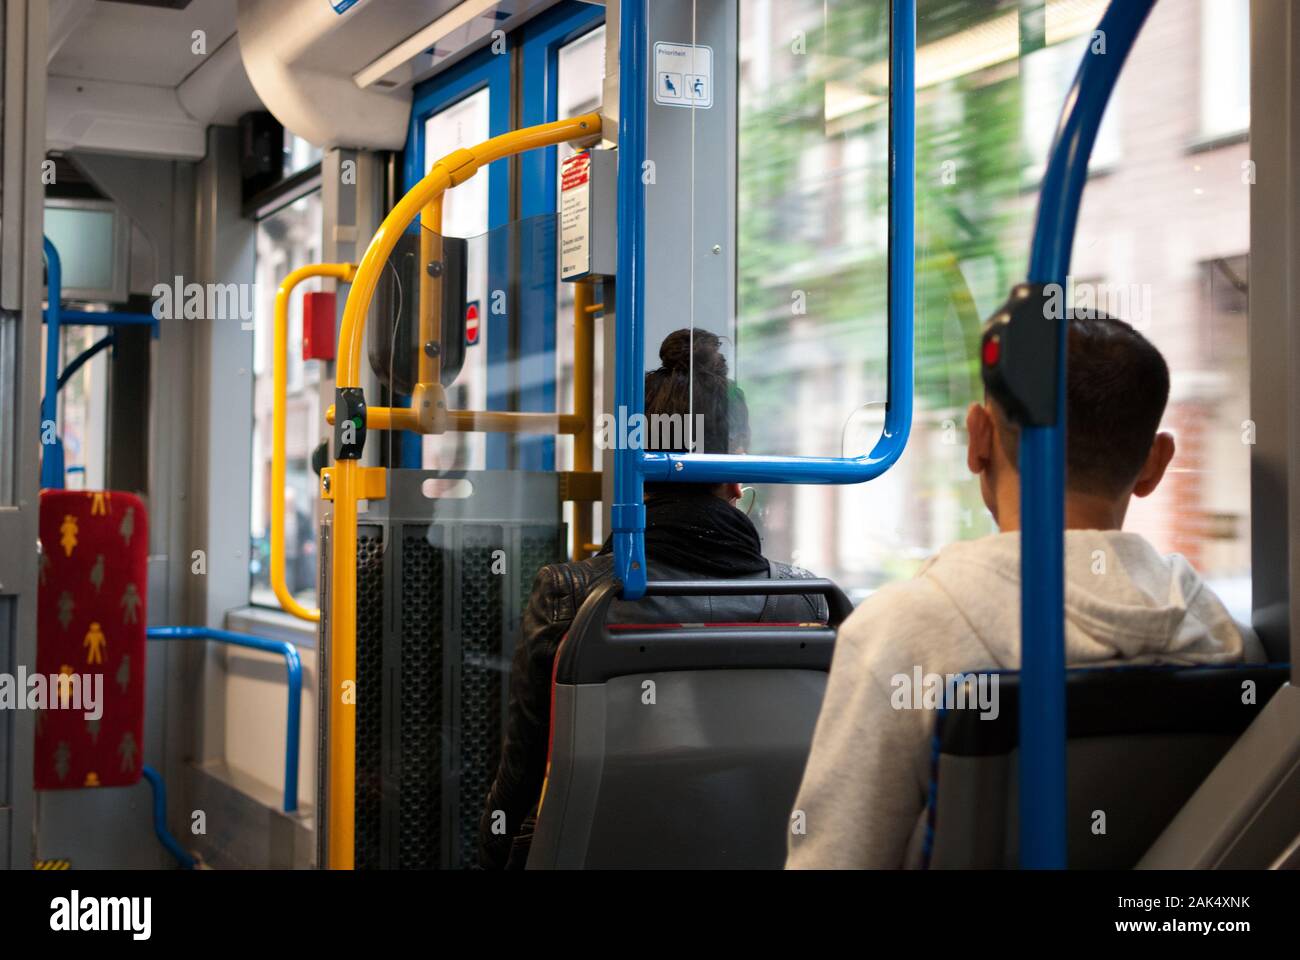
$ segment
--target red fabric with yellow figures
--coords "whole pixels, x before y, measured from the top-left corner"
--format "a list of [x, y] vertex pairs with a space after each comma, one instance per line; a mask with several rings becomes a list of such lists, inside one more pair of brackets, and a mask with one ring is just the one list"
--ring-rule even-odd
[[37, 672], [43, 676], [79, 674], [83, 686], [99, 674], [103, 688], [95, 708], [102, 711], [99, 719], [87, 718], [86, 700], [76, 703], [76, 687], [68, 681], [55, 681], [49, 697], [60, 700], [58, 709], [42, 709], [37, 713], [34, 780], [37, 790], [133, 785], [140, 779], [143, 760], [144, 678], [148, 536], [146, 511], [141, 499], [129, 493], [47, 490], [41, 492], [40, 513], [41, 562], [39, 579]]

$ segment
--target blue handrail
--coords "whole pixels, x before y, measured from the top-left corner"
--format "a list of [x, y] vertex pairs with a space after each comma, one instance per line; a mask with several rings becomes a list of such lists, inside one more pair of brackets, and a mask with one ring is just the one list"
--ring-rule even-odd
[[[62, 307], [60, 311], [60, 325], [103, 326], [107, 327], [130, 326], [149, 326], [154, 337], [158, 337], [159, 319], [150, 313], [108, 310], [90, 310]], [[48, 309], [42, 316], [48, 322]]]
[[[41, 407], [41, 434], [43, 439], [49, 426], [57, 424], [58, 367], [61, 317], [61, 260], [55, 247], [48, 237], [43, 237], [43, 246], [47, 267], [48, 307], [46, 311], [47, 325], [47, 340], [45, 364], [45, 387]], [[43, 444], [40, 479], [43, 489], [62, 489], [64, 485], [64, 469], [62, 444], [55, 425], [52, 442]]]
[[151, 314], [116, 311], [93, 311], [66, 309], [61, 305], [62, 285], [62, 270], [61, 259], [56, 247], [48, 237], [43, 237], [43, 247], [47, 268], [47, 306], [43, 313], [46, 329], [45, 385], [41, 405], [41, 434], [44, 439], [48, 424], [54, 432], [51, 441], [43, 444], [40, 475], [42, 489], [63, 489], [65, 485], [64, 453], [60, 434], [57, 426], [58, 392], [72, 373], [104, 345], [104, 340], [80, 357], [60, 376], [58, 368], [61, 327], [69, 324], [110, 326], [151, 325], [153, 336], [158, 336], [158, 319]]
[[196, 859], [183, 848], [169, 830], [166, 821], [166, 787], [159, 773], [147, 764], [142, 766], [142, 775], [150, 784], [152, 796], [152, 819], [154, 831], [159, 841], [172, 855], [183, 869], [194, 869], [197, 863]]
[[[626, 599], [638, 599], [644, 594], [646, 579], [644, 545], [644, 483], [669, 481], [702, 483], [741, 482], [841, 484], [867, 481], [883, 473], [900, 458], [910, 433], [913, 398], [915, 93], [916, 0], [891, 0], [889, 192], [889, 314], [888, 399], [883, 433], [869, 455], [851, 458], [660, 453], [631, 448], [621, 437], [614, 458], [614, 502], [611, 507], [615, 574], [622, 582]], [[618, 193], [618, 276], [615, 319], [618, 350], [615, 372], [615, 407], [630, 416], [644, 412], [645, 267], [644, 252], [644, 181], [648, 68], [646, 0], [620, 0], [620, 109]]]
[[[1021, 865], [1026, 868], [1060, 869], [1067, 866], [1065, 736], [1064, 540], [1066, 321], [1061, 319], [1055, 426], [1024, 428], [1019, 447], [1021, 502], [1021, 675], [1019, 790]], [[1105, 109], [1125, 60], [1155, 0], [1112, 0], [1093, 36], [1105, 44], [1104, 52], [1088, 50], [1068, 94], [1043, 180], [1029, 265], [1030, 283], [1066, 285], [1079, 208], [1090, 157]]]
[[299, 754], [302, 677], [301, 661], [296, 648], [291, 643], [223, 630], [203, 627], [165, 626], [147, 628], [146, 635], [149, 640], [189, 639], [213, 640], [224, 643], [282, 655], [286, 662], [288, 686], [288, 699], [283, 809], [287, 813], [296, 812], [298, 803]]

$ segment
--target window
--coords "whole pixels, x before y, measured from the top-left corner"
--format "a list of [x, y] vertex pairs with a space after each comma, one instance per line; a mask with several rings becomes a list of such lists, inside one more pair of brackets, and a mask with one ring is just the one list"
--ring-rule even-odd
[[1249, 85], [1250, 29], [1250, 0], [1200, 0], [1201, 25], [1200, 46], [1201, 53], [1200, 92], [1201, 103], [1200, 134], [1203, 139], [1212, 140], [1246, 133], [1249, 125], [1250, 92]]
[[[1025, 272], [1041, 170], [1066, 91], [1105, 5], [1101, 0], [1046, 0], [1044, 26], [1022, 56], [1020, 3], [1003, 0], [976, 5], [920, 0], [918, 12], [917, 120], [916, 387], [912, 440], [900, 462], [880, 479], [854, 487], [762, 486], [754, 510], [767, 553], [836, 579], [857, 600], [890, 581], [913, 576], [922, 560], [954, 540], [979, 537], [996, 530], [965, 462], [965, 408], [982, 395], [977, 358], [980, 327]], [[884, 0], [756, 0], [741, 4], [737, 371], [750, 405], [753, 453], [855, 455], [866, 451], [880, 433], [885, 395], [888, 5]], [[1244, 0], [1163, 0], [1154, 10], [1119, 81], [1092, 163], [1107, 169], [1086, 188], [1073, 260], [1076, 290], [1106, 296], [1163, 351], [1172, 371], [1172, 393], [1163, 428], [1175, 432], [1180, 449], [1159, 492], [1133, 505], [1127, 527], [1147, 535], [1161, 551], [1187, 554], [1238, 617], [1249, 620], [1249, 445], [1241, 441], [1248, 397], [1246, 259], [1249, 246], [1248, 189], [1240, 176], [1249, 145], [1235, 141], [1187, 155], [1187, 133], [1202, 127], [1209, 89], [1237, 90], [1222, 74], [1247, 75]], [[1209, 126], [1245, 131], [1244, 98], [1221, 91], [1232, 106], [1210, 110], [1236, 119]], [[1200, 56], [1204, 30], [1233, 55], [1221, 62]], [[806, 313], [791, 310], [791, 297], [806, 294]]]
[[284, 133], [284, 176], [289, 177], [305, 170], [321, 162], [323, 153], [321, 149], [302, 138], [295, 135], [286, 129]]
[[[107, 384], [110, 347], [99, 352], [74, 374], [59, 393], [58, 421], [64, 450], [65, 484], [68, 489], [106, 490]], [[77, 325], [61, 328], [61, 365], [63, 370], [85, 351], [109, 334], [109, 328]]]
[[[322, 215], [321, 198], [317, 190], [259, 220], [256, 233], [256, 307], [254, 319], [254, 377], [253, 472], [250, 563], [252, 603], [279, 606], [269, 584], [272, 435], [274, 299], [280, 282], [293, 270], [321, 260]], [[323, 417], [318, 390], [320, 375], [319, 364], [302, 360], [301, 294], [321, 288], [319, 279], [310, 279], [297, 286], [290, 309], [287, 375], [285, 524], [286, 580], [289, 591], [306, 607], [316, 606], [317, 533], [317, 479], [310, 465]]]
[[[1025, 178], [1035, 185], [1042, 177], [1065, 99], [1085, 53], [1097, 54], [1093, 45], [1097, 43], [1091, 32], [1037, 51], [1022, 58], [1021, 69], [1024, 103], [1022, 136], [1030, 156]], [[1122, 114], [1121, 91], [1117, 89], [1107, 107], [1089, 163], [1090, 172], [1108, 168], [1120, 160], [1120, 133], [1117, 118]]]

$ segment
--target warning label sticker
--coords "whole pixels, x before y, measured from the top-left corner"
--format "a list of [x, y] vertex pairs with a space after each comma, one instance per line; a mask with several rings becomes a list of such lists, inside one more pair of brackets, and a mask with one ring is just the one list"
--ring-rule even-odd
[[590, 221], [590, 152], [583, 151], [563, 161], [561, 168], [561, 200], [560, 209], [561, 231], [561, 278], [567, 280], [585, 276], [591, 270]]
[[713, 102], [713, 52], [710, 46], [664, 42], [656, 42], [655, 47], [655, 102], [661, 105], [703, 109], [711, 108]]

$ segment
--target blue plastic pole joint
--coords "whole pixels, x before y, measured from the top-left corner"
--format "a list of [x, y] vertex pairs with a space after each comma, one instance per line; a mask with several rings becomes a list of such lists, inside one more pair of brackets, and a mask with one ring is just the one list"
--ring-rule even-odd
[[[1052, 342], [1057, 350], [1054, 424], [1023, 427], [1019, 448], [1021, 499], [1021, 670], [1019, 789], [1021, 867], [1058, 870], [1067, 866], [1065, 737], [1064, 543], [1066, 320], [1042, 319], [1062, 325]], [[1030, 258], [1029, 283], [1065, 287], [1088, 163], [1106, 107], [1124, 63], [1155, 0], [1111, 0], [1072, 84], [1053, 144], [1042, 186]]]
[[[853, 458], [658, 453], [632, 448], [621, 437], [614, 458], [614, 503], [610, 511], [616, 576], [622, 581], [624, 599], [640, 599], [646, 582], [643, 495], [645, 481], [707, 483], [732, 482], [838, 484], [865, 482], [885, 472], [903, 454], [910, 432], [913, 402], [913, 375], [916, 1], [891, 0], [890, 85], [888, 398], [884, 430], [870, 453]], [[644, 411], [645, 296], [644, 219], [645, 185], [641, 176], [646, 158], [646, 114], [649, 98], [647, 0], [621, 0], [619, 169], [618, 178], [618, 251], [615, 328], [616, 343], [615, 406], [621, 420]]]

